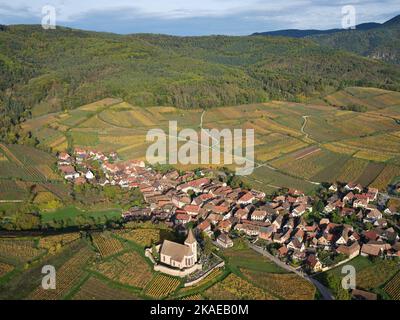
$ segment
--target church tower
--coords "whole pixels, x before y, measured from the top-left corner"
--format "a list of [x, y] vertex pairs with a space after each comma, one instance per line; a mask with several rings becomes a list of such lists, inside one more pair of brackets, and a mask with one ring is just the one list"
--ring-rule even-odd
[[197, 261], [197, 242], [192, 229], [189, 229], [188, 234], [188, 236], [184, 243], [186, 245], [190, 247], [192, 252], [193, 252], [194, 256], [194, 263], [198, 262]]

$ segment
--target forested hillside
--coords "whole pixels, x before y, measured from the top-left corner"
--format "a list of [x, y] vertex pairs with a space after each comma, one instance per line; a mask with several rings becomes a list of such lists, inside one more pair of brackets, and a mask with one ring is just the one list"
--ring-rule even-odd
[[118, 97], [136, 105], [172, 105], [183, 108], [234, 105], [276, 99], [300, 101], [308, 97], [319, 96], [349, 85], [376, 87], [400, 91], [400, 68], [391, 66], [355, 55], [322, 47], [312, 40], [287, 38], [210, 36], [206, 37], [177, 37], [157, 35], [120, 35], [73, 30], [59, 27], [55, 30], [44, 30], [39, 26], [4, 26], [0, 28], [0, 138], [9, 142], [30, 137], [18, 137], [18, 123], [31, 116], [71, 108], [106, 97]]
[[362, 30], [358, 29], [354, 30], [349, 30], [327, 35], [318, 35], [310, 37], [322, 45], [331, 47], [337, 49], [345, 50], [356, 53], [360, 55], [384, 61], [390, 63], [400, 64], [400, 16], [398, 16], [377, 27], [370, 30]]

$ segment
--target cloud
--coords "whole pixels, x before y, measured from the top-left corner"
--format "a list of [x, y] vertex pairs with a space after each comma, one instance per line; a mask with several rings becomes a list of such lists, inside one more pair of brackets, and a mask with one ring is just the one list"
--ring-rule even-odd
[[[0, 23], [6, 24], [23, 23], [40, 23], [42, 17], [41, 10], [42, 6], [49, 4], [56, 8], [58, 24], [91, 30], [124, 33], [146, 32], [165, 33], [180, 35], [221, 34], [241, 35], [259, 31], [275, 30], [285, 28], [325, 28], [340, 27], [342, 18], [341, 13], [342, 6], [348, 4], [349, 0], [288, 0], [284, 2], [259, 0], [164, 0], [43, 0], [15, 0], [8, 4], [0, 4]], [[353, 0], [352, 4], [356, 7], [357, 15], [357, 23], [372, 21], [383, 22], [400, 12], [400, 0], [385, 0], [381, 1], [367, 0]]]

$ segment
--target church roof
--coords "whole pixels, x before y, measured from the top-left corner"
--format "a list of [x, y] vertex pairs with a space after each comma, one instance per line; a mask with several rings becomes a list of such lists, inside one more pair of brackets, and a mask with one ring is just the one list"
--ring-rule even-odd
[[193, 254], [191, 249], [188, 246], [174, 242], [168, 240], [164, 240], [160, 253], [163, 255], [169, 256], [172, 260], [179, 262], [183, 260], [185, 256], [190, 256]]

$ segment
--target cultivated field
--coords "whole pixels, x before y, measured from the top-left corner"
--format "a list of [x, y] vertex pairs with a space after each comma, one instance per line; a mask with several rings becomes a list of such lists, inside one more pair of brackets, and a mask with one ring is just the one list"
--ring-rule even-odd
[[0, 278], [6, 275], [6, 274], [10, 272], [15, 268], [12, 265], [1, 262], [0, 263]]
[[103, 233], [96, 233], [92, 234], [92, 237], [93, 243], [103, 258], [105, 258], [118, 253], [122, 251], [124, 248], [123, 244], [118, 240], [110, 235], [111, 234], [107, 234]]
[[4, 259], [21, 263], [22, 262], [28, 262], [33, 260], [44, 252], [36, 247], [34, 241], [28, 240], [3, 239], [0, 239], [0, 256]]
[[[381, 172], [368, 176], [365, 172], [369, 163], [378, 163], [383, 171], [386, 165], [392, 166], [387, 170], [396, 172], [400, 167], [400, 163], [396, 162], [400, 155], [400, 125], [393, 119], [400, 119], [400, 114], [396, 108], [400, 103], [400, 94], [394, 92], [371, 88], [350, 87], [326, 97], [324, 105], [305, 104], [277, 101], [247, 105], [231, 106], [208, 109], [203, 116], [203, 128], [230, 129], [238, 128], [255, 130], [255, 147], [256, 169], [248, 179], [258, 187], [268, 191], [279, 186], [293, 187], [307, 191], [314, 189], [319, 182], [348, 181], [359, 181], [367, 185], [376, 179]], [[123, 159], [135, 158], [145, 159], [146, 150], [150, 143], [145, 140], [148, 129], [157, 128], [168, 130], [168, 121], [172, 120], [177, 121], [179, 129], [192, 128], [199, 131], [200, 121], [203, 111], [198, 109], [183, 110], [168, 106], [142, 108], [114, 99], [106, 99], [71, 111], [34, 118], [24, 123], [24, 128], [31, 130], [48, 147], [70, 146], [81, 146], [106, 151], [117, 151]], [[367, 112], [356, 112], [338, 109], [347, 106], [359, 105], [367, 107]], [[14, 168], [3, 166], [0, 161], [0, 177], [3, 170], [9, 176], [16, 172]], [[383, 177], [375, 183], [383, 187], [387, 178]], [[38, 176], [38, 171], [30, 173]]]
[[144, 293], [148, 296], [155, 299], [159, 299], [167, 296], [175, 291], [179, 286], [181, 282], [178, 278], [175, 278], [161, 274], [157, 274], [148, 285], [145, 290]]
[[400, 271], [385, 285], [384, 289], [387, 294], [393, 299], [396, 300], [400, 300]]
[[66, 296], [73, 287], [78, 284], [79, 281], [83, 276], [85, 274], [84, 267], [93, 255], [93, 253], [88, 246], [84, 246], [65, 263], [57, 270], [56, 279], [56, 290], [44, 290], [41, 285], [28, 296], [28, 299], [35, 300], [56, 300], [61, 299]]
[[135, 229], [120, 233], [120, 236], [125, 239], [128, 240], [132, 241], [142, 246], [147, 247], [151, 246], [153, 244], [158, 244], [160, 241], [160, 230], [156, 229], [144, 229], [138, 228], [140, 229]]
[[92, 269], [97, 272], [111, 280], [127, 285], [134, 287], [140, 288], [144, 288], [145, 286], [150, 280], [152, 276], [151, 268], [144, 259], [138, 253], [131, 251], [108, 261], [100, 262], [95, 265]]
[[128, 291], [124, 289], [111, 287], [103, 281], [99, 279], [94, 277], [90, 277], [79, 289], [79, 291], [73, 296], [73, 300], [136, 300], [138, 299], [135, 295]]
[[253, 285], [234, 274], [230, 274], [230, 275], [210, 288], [205, 291], [204, 294], [208, 299], [239, 300], [276, 300], [273, 296], [264, 291], [260, 288]]
[[276, 274], [261, 272], [253, 271], [246, 269], [241, 269], [242, 274], [254, 283], [261, 287], [267, 291], [281, 299], [290, 300], [313, 300], [316, 290], [314, 286], [310, 283], [297, 275], [293, 274]]

